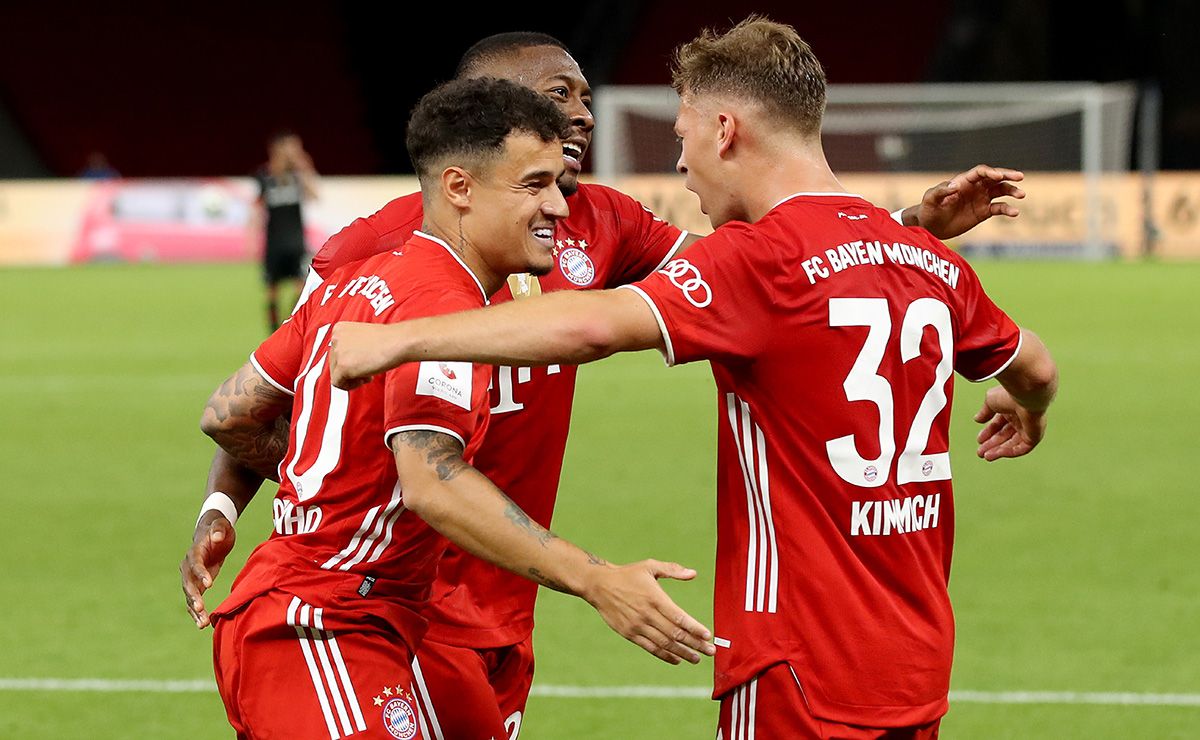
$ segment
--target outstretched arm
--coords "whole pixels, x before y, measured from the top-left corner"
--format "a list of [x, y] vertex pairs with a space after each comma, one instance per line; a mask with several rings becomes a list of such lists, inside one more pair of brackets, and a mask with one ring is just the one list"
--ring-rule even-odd
[[701, 654], [714, 655], [710, 631], [678, 607], [656, 582], [660, 578], [693, 579], [696, 572], [674, 563], [646, 560], [622, 566], [613, 565], [581, 549], [537, 524], [485, 477], [462, 459], [462, 443], [447, 434], [431, 431], [407, 431], [396, 434], [391, 439], [405, 506], [463, 549], [540, 584], [588, 600], [612, 629], [665, 662], [677, 664], [683, 659], [696, 664]]
[[978, 165], [973, 168], [938, 184], [927, 190], [921, 202], [903, 210], [902, 223], [907, 226], [918, 226], [924, 228], [940, 239], [945, 240], [959, 236], [992, 217], [1000, 215], [1015, 218], [1020, 211], [1011, 203], [997, 200], [1004, 197], [1023, 199], [1025, 192], [1014, 183], [1024, 180], [1024, 174], [1017, 170]]
[[1021, 348], [1010, 366], [997, 376], [1000, 385], [988, 390], [982, 409], [975, 415], [975, 421], [986, 425], [978, 435], [979, 448], [977, 454], [988, 461], [1025, 455], [1040, 443], [1046, 431], [1046, 413], [1057, 392], [1058, 384], [1058, 370], [1045, 345], [1037, 335], [1027, 329], [1021, 329]]
[[407, 362], [426, 360], [470, 361], [511, 366], [530, 366], [557, 363], [583, 364], [623, 351], [665, 347], [661, 330], [647, 303], [631, 290], [622, 289], [603, 291], [562, 291], [527, 300], [511, 302], [479, 310], [431, 317], [389, 325], [341, 322], [332, 330], [330, 358], [333, 384], [347, 389], [361, 384], [374, 375]]

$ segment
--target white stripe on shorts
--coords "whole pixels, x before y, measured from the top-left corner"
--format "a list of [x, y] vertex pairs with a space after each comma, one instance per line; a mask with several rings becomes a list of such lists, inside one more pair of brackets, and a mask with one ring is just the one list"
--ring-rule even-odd
[[[730, 715], [729, 736], [730, 740], [755, 740], [756, 734], [757, 696], [757, 677], [735, 689], [729, 699], [730, 705]], [[718, 732], [718, 740], [723, 737], [723, 732]]]
[[344, 659], [333, 633], [323, 629], [323, 610], [304, 603], [295, 596], [288, 606], [287, 621], [296, 631], [331, 740], [335, 740], [366, 730], [366, 724], [355, 694]]
[[[420, 715], [422, 723], [422, 729], [426, 737], [432, 737], [432, 740], [444, 740], [443, 733], [429, 692], [417, 656], [413, 655], [412, 668], [416, 683], [418, 702], [420, 706]], [[432, 736], [424, 725], [424, 720], [427, 715], [431, 724]]]

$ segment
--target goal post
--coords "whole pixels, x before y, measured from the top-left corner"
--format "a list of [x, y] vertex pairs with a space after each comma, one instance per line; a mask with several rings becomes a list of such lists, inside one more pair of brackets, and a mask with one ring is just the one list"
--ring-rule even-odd
[[[1056, 182], [1072, 183], [1077, 235], [1067, 239], [1057, 236], [1034, 251], [1059, 256], [1099, 258], [1139, 248], [1121, 243], [1130, 239], [1113, 226], [1119, 220], [1113, 210], [1138, 208], [1138, 203], [1126, 203], [1125, 186], [1116, 184], [1132, 169], [1134, 125], [1139, 90], [1134, 83], [1049, 83], [831, 85], [821, 134], [831, 167], [838, 173], [954, 173], [982, 162], [1013, 167], [1029, 173], [1054, 173]], [[597, 177], [606, 182], [633, 175], [672, 172], [680, 150], [672, 129], [678, 102], [674, 90], [665, 86], [606, 86], [596, 92], [597, 127], [593, 153]], [[1004, 251], [1005, 241], [964, 245], [982, 251]]]

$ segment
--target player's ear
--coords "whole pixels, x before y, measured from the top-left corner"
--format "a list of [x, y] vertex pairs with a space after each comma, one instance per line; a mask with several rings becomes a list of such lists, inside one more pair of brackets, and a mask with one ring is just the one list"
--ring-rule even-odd
[[732, 148], [738, 127], [737, 119], [730, 112], [721, 112], [717, 114], [717, 143], [718, 156], [722, 157], [726, 156], [727, 152]]
[[453, 166], [445, 168], [441, 175], [441, 185], [443, 196], [454, 206], [460, 208], [466, 208], [470, 206], [471, 200], [472, 181], [469, 173], [461, 167]]

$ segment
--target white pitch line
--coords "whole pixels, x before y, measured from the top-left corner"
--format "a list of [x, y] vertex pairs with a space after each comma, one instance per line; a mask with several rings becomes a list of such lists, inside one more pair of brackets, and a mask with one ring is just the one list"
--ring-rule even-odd
[[531, 689], [530, 696], [560, 698], [665, 698], [708, 699], [711, 695], [711, 689], [706, 687], [632, 685], [628, 686], [583, 686], [534, 684]]
[[1200, 694], [1161, 694], [1122, 692], [1039, 692], [1017, 691], [988, 692], [964, 690], [950, 691], [950, 702], [969, 703], [1015, 704], [1069, 704], [1133, 706], [1138, 705], [1196, 707], [1200, 707]]
[[[1085, 705], [1200, 707], [1200, 694], [1115, 692], [1061, 692], [952, 690], [949, 696], [951, 703]], [[216, 690], [211, 679], [177, 680], [115, 680], [94, 678], [74, 679], [52, 678], [0, 678], [0, 691], [17, 691], [137, 693], [210, 693]], [[641, 685], [613, 686], [587, 686], [536, 684], [531, 688], [531, 696], [551, 698], [647, 698], [670, 699], [709, 699], [711, 689], [698, 686], [663, 686]]]
[[[1042, 692], [1020, 691], [990, 692], [965, 690], [952, 690], [949, 695], [951, 703], [1103, 705], [1134, 706], [1138, 705], [1200, 707], [1200, 694], [1156, 694], [1125, 692]], [[562, 698], [671, 698], [708, 699], [712, 691], [703, 687], [663, 686], [612, 686], [604, 687], [533, 685], [531, 696]]]
[[211, 679], [189, 680], [115, 680], [94, 678], [74, 679], [50, 678], [0, 678], [0, 691], [65, 691], [123, 693], [210, 693], [216, 690], [215, 684]]

